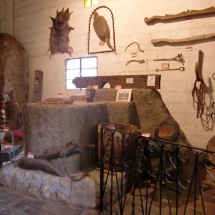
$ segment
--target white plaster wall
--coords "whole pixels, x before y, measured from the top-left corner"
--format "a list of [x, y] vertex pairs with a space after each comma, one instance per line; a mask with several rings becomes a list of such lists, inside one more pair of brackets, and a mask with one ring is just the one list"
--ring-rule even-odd
[[2, 33], [6, 31], [6, 1], [4, 0], [0, 0], [0, 33]]
[[[88, 8], [83, 8], [83, 0], [14, 0], [14, 35], [23, 45], [26, 51], [29, 62], [29, 76], [30, 92], [29, 96], [31, 99], [34, 74], [35, 69], [44, 71], [43, 92], [43, 99], [50, 97], [56, 97], [58, 93], [63, 93], [68, 96], [75, 92], [65, 90], [65, 79], [64, 60], [70, 57], [68, 54], [61, 54], [55, 55], [50, 58], [49, 43], [50, 28], [52, 23], [50, 17], [55, 17], [57, 9], [68, 8], [73, 12], [70, 19], [70, 26], [76, 29], [70, 33], [70, 43], [74, 51], [71, 57], [81, 57], [88, 56], [87, 47], [88, 21], [92, 12], [96, 7], [104, 5], [110, 8], [114, 14], [117, 54], [112, 53], [106, 54], [98, 54], [98, 67], [99, 75], [155, 74], [155, 68], [161, 68], [161, 62], [154, 62], [153, 59], [160, 58], [168, 58], [175, 57], [178, 53], [182, 53], [184, 57], [186, 70], [184, 72], [176, 71], [168, 71], [162, 72], [161, 85], [160, 93], [169, 110], [173, 116], [179, 123], [191, 144], [200, 147], [205, 147], [208, 141], [214, 134], [214, 128], [210, 125], [209, 131], [205, 130], [202, 125], [201, 120], [196, 118], [196, 112], [193, 107], [191, 91], [195, 80], [195, 64], [198, 60], [198, 51], [202, 50], [205, 54], [203, 69], [203, 77], [207, 85], [209, 85], [209, 77], [214, 88], [215, 80], [212, 79], [212, 75], [215, 71], [215, 41], [196, 44], [191, 46], [191, 52], [186, 49], [189, 45], [175, 46], [166, 46], [156, 47], [151, 43], [151, 39], [155, 39], [163, 37], [170, 38], [180, 38], [215, 32], [215, 17], [211, 17], [168, 23], [160, 23], [148, 26], [144, 21], [144, 17], [150, 17], [154, 15], [174, 14], [191, 9], [203, 9], [215, 5], [215, 0], [182, 0], [178, 1], [166, 0], [103, 0], [99, 0], [99, 4]], [[143, 59], [147, 62], [144, 64], [132, 63], [126, 67], [126, 62], [131, 59], [131, 53], [133, 48], [126, 52], [123, 50], [132, 42], [138, 42], [145, 53], [138, 52], [136, 59]], [[5, 0], [0, 0], [0, 32], [6, 31], [4, 14]], [[181, 66], [178, 62], [168, 62], [173, 69]], [[77, 90], [75, 93], [84, 93]], [[215, 93], [213, 92], [213, 96], [215, 100]]]

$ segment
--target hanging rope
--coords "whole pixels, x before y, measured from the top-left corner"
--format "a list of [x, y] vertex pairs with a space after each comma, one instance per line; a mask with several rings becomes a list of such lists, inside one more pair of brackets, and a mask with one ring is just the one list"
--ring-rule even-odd
[[203, 114], [204, 110], [205, 98], [205, 85], [203, 80], [197, 80], [194, 82], [194, 86], [192, 91], [193, 101], [194, 108], [197, 110], [197, 114], [196, 116], [197, 118], [201, 118]]
[[204, 112], [205, 100], [205, 98], [206, 86], [202, 77], [202, 73], [203, 57], [203, 53], [200, 49], [199, 54], [198, 64], [197, 62], [196, 64], [195, 70], [196, 76], [196, 80], [195, 80], [192, 92], [193, 101], [193, 105], [196, 110], [197, 110], [197, 114], [196, 116], [197, 118], [201, 118]]

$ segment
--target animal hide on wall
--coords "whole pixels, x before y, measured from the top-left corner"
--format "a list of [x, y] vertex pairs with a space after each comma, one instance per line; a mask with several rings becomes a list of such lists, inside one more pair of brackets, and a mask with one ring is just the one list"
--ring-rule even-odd
[[[89, 20], [88, 31], [88, 54], [106, 53], [109, 52], [116, 52], [115, 37], [114, 23], [114, 19], [112, 11], [107, 7], [105, 6], [101, 6], [97, 8], [92, 12], [92, 13]], [[94, 28], [94, 31], [90, 30]]]
[[49, 17], [52, 19], [52, 27], [49, 29], [51, 29], [49, 45], [49, 50], [51, 51], [51, 55], [53, 55], [57, 53], [69, 53], [70, 56], [72, 52], [72, 47], [69, 46], [69, 34], [71, 30], [74, 30], [74, 28], [70, 27], [68, 21], [69, 23], [70, 15], [73, 14], [69, 12], [69, 8], [65, 10], [64, 11], [64, 7], [61, 11], [57, 12], [56, 18]]

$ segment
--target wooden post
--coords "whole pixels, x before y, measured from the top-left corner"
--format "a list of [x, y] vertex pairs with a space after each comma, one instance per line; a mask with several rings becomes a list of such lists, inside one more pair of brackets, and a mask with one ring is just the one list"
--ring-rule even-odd
[[40, 102], [42, 98], [42, 93], [43, 77], [43, 72], [39, 70], [37, 70], [35, 71], [34, 86], [32, 100], [33, 104], [35, 102]]

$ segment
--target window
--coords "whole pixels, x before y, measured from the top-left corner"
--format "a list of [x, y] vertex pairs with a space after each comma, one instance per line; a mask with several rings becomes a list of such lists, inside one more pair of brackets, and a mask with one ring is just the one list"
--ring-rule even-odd
[[88, 7], [93, 5], [98, 4], [98, 0], [84, 0], [84, 7]]
[[93, 76], [97, 76], [97, 57], [85, 57], [83, 58], [78, 58], [70, 59], [66, 59], [65, 63], [66, 73], [66, 89], [76, 89], [76, 87], [72, 82], [75, 77], [80, 77]]

